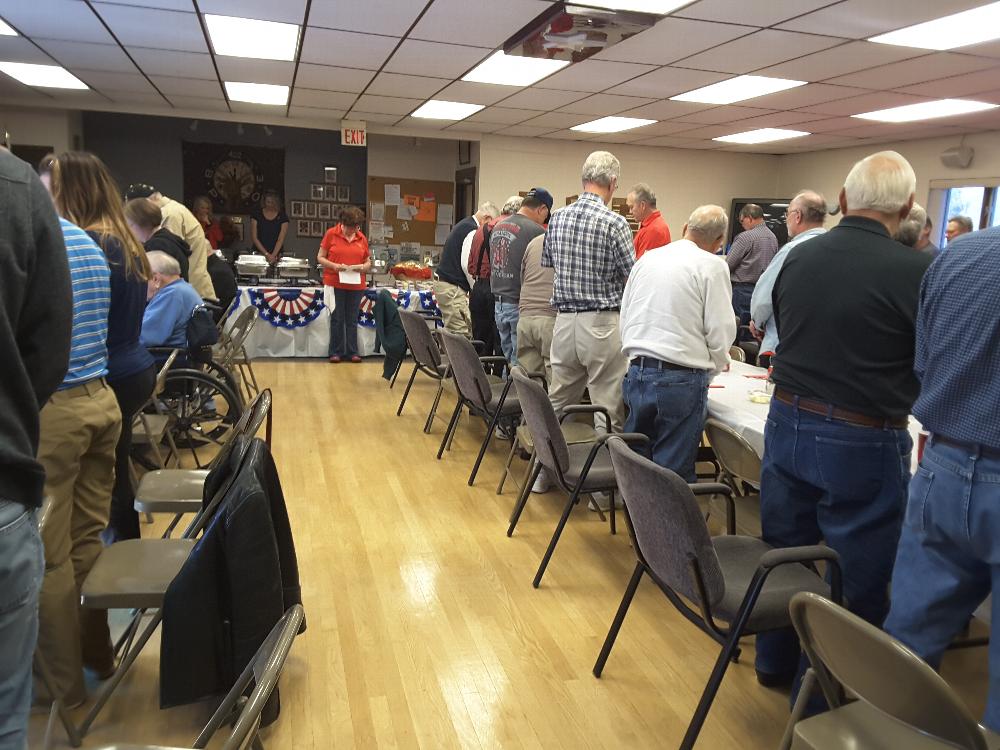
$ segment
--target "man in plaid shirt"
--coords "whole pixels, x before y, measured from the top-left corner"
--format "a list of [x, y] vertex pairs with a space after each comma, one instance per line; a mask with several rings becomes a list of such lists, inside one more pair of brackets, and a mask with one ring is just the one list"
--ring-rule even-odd
[[575, 203], [556, 212], [551, 217], [544, 243], [541, 265], [554, 268], [554, 288], [552, 303], [558, 312], [554, 327], [551, 354], [552, 381], [549, 396], [558, 415], [567, 405], [578, 403], [587, 388], [592, 402], [609, 410], [612, 428], [620, 430], [623, 422], [622, 384], [628, 363], [622, 351], [619, 327], [619, 312], [623, 290], [634, 262], [632, 234], [626, 219], [607, 208], [617, 187], [621, 169], [619, 160], [610, 152], [598, 151], [587, 157], [582, 170], [583, 192]]

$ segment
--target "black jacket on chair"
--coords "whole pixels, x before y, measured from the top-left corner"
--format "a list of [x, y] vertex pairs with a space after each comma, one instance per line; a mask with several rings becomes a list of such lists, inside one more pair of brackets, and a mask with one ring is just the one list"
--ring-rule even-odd
[[[294, 544], [278, 474], [266, 443], [255, 437], [238, 475], [181, 570], [168, 589], [164, 602], [160, 663], [160, 708], [184, 704], [228, 691], [285, 610], [302, 600]], [[206, 503], [221, 486], [230, 472], [212, 472], [204, 487]], [[263, 723], [271, 723], [278, 715], [277, 691], [264, 712]], [[237, 463], [243, 451], [237, 445], [229, 460]]]
[[405, 333], [400, 320], [397, 305], [391, 294], [388, 290], [383, 289], [379, 293], [375, 303], [374, 314], [376, 324], [377, 340], [381, 345], [385, 353], [383, 369], [383, 378], [387, 380], [391, 379], [405, 357], [406, 347]]

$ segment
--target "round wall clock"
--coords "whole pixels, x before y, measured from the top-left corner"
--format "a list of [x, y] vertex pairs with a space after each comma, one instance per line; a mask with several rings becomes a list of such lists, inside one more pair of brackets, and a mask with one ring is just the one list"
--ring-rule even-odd
[[205, 185], [206, 191], [217, 204], [222, 204], [225, 212], [238, 213], [251, 208], [259, 203], [263, 189], [265, 178], [262, 170], [253, 159], [239, 149], [226, 150], [219, 158], [212, 161], [204, 171]]

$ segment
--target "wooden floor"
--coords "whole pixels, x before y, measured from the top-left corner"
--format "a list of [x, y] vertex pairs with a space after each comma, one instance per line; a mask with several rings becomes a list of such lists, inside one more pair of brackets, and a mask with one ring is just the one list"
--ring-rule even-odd
[[[533, 496], [512, 540], [504, 535], [516, 488], [494, 495], [506, 448], [491, 449], [474, 489], [465, 484], [485, 427], [463, 418], [453, 450], [440, 462], [433, 459], [445, 424], [437, 420], [431, 436], [420, 431], [433, 393], [431, 383], [420, 376], [402, 417], [394, 416], [404, 383], [389, 391], [376, 362], [354, 365], [299, 360], [257, 362], [256, 373], [274, 392], [274, 448], [295, 536], [309, 630], [295, 642], [281, 682], [281, 718], [261, 735], [268, 748], [301, 750], [356, 747], [491, 748], [632, 748], [677, 746], [719, 649], [681, 617], [648, 580], [641, 586], [601, 681], [590, 671], [634, 564], [626, 532], [613, 537], [595, 515], [582, 508], [572, 517], [540, 589], [532, 589], [531, 579], [564, 501], [559, 492]], [[84, 743], [85, 748], [120, 742], [190, 745], [212, 708], [204, 705], [159, 711], [157, 643], [151, 643]], [[754, 678], [752, 641], [747, 641], [743, 659], [728, 672], [699, 742], [699, 748], [775, 748], [787, 718], [787, 694], [758, 687]], [[944, 672], [979, 715], [987, 681], [984, 649], [949, 653]], [[32, 717], [32, 747], [37, 747], [44, 728], [44, 716]], [[446, 400], [440, 412], [447, 418], [452, 407]], [[68, 746], [59, 734], [56, 747]]]

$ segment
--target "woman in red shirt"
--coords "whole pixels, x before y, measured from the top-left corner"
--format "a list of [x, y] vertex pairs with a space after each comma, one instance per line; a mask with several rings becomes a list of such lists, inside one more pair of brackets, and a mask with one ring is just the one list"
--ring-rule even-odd
[[338, 224], [325, 233], [316, 259], [324, 270], [325, 299], [331, 303], [329, 357], [331, 363], [341, 362], [343, 358], [349, 357], [351, 362], [361, 362], [357, 347], [357, 326], [360, 303], [366, 286], [364, 274], [372, 268], [367, 240], [359, 228], [364, 220], [364, 214], [357, 207], [349, 207], [340, 212]]
[[192, 202], [192, 212], [199, 221], [212, 248], [219, 249], [223, 236], [221, 226], [215, 219], [212, 213], [213, 205], [211, 200], [206, 196], [198, 196]]

